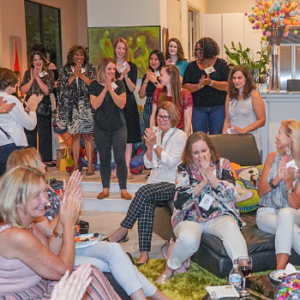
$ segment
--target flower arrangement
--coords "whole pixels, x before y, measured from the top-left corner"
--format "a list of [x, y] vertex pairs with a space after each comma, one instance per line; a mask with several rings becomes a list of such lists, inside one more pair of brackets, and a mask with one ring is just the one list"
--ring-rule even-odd
[[[248, 20], [253, 24], [253, 29], [259, 29], [263, 30], [262, 40], [267, 40], [272, 45], [280, 45], [282, 36], [284, 37], [288, 36], [289, 32], [289, 28], [291, 25], [295, 26], [300, 25], [300, 19], [297, 18], [300, 12], [300, 2], [293, 1], [287, 0], [278, 1], [274, 1], [255, 0], [255, 4], [256, 5], [252, 6], [253, 13], [249, 14], [245, 13], [246, 16], [248, 16]], [[297, 35], [297, 29], [293, 32]]]
[[236, 46], [232, 41], [231, 45], [231, 49], [234, 51], [230, 51], [228, 47], [224, 45], [226, 56], [227, 54], [227, 59], [229, 63], [235, 66], [238, 65], [243, 65], [248, 68], [252, 75], [255, 81], [257, 80], [264, 83], [268, 75], [267, 75], [269, 67], [268, 62], [269, 64], [269, 59], [270, 51], [268, 43], [265, 41], [261, 41], [261, 50], [256, 53], [260, 55], [260, 59], [254, 62], [254, 56], [252, 50], [248, 48], [243, 51], [241, 43], [239, 43]]

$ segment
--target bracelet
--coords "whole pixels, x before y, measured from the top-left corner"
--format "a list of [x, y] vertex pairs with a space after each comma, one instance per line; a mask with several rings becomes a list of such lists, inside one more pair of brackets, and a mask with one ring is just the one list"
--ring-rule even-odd
[[209, 85], [209, 86], [213, 86], [212, 85], [214, 81], [212, 79]]
[[279, 185], [275, 185], [272, 183], [273, 179], [272, 178], [269, 182], [270, 187], [273, 189], [277, 188], [278, 186]]
[[63, 237], [63, 233], [60, 233], [53, 231], [53, 236], [58, 239], [62, 239]]
[[144, 85], [145, 83], [147, 85], [149, 82], [144, 81]]
[[127, 73], [124, 77], [126, 80], [128, 77]]

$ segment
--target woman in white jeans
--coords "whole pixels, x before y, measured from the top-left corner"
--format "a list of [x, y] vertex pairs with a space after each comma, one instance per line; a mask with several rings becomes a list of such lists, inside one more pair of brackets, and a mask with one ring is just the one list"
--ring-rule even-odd
[[177, 269], [198, 250], [203, 232], [211, 234], [221, 238], [228, 255], [232, 261], [241, 256], [248, 256], [247, 246], [243, 236], [240, 231], [245, 224], [239, 217], [239, 213], [235, 206], [234, 202], [237, 195], [235, 186], [235, 182], [229, 160], [220, 158], [214, 146], [206, 134], [202, 132], [196, 132], [188, 138], [182, 157], [182, 164], [178, 166], [176, 182], [176, 191], [174, 203], [175, 206], [172, 218], [172, 223], [176, 237], [176, 242], [170, 252], [164, 272], [156, 281], [160, 284], [165, 284], [168, 279], [173, 276], [175, 270]]
[[[90, 263], [104, 272], [111, 272], [118, 283], [133, 300], [140, 300], [148, 298], [155, 300], [171, 300], [158, 290], [142, 273], [138, 271], [120, 245], [116, 243], [110, 243], [102, 241], [88, 247], [75, 250], [75, 258], [74, 267], [86, 262]], [[35, 226], [49, 239], [55, 232], [62, 233], [59, 210], [60, 210], [60, 199], [50, 187], [47, 189], [50, 206], [46, 211], [45, 216], [35, 219]], [[36, 149], [32, 148], [21, 149], [14, 151], [10, 156], [7, 163], [7, 169], [22, 165], [30, 166], [39, 170], [45, 173], [45, 168]], [[64, 191], [67, 195], [71, 189], [75, 187], [79, 187], [81, 182], [82, 176], [77, 169], [71, 176], [67, 184], [64, 184]]]
[[300, 169], [300, 123], [292, 119], [281, 122], [280, 128], [276, 136], [276, 148], [282, 151], [270, 153], [267, 158], [264, 167], [258, 186], [258, 193], [261, 198], [260, 203], [260, 207], [257, 212], [257, 225], [260, 230], [275, 234], [275, 248], [277, 260], [277, 269], [284, 269], [288, 261], [292, 247], [300, 256], [300, 213], [299, 209], [300, 205], [300, 186], [298, 183], [299, 177], [298, 172], [295, 167], [289, 166], [289, 163], [294, 164]]

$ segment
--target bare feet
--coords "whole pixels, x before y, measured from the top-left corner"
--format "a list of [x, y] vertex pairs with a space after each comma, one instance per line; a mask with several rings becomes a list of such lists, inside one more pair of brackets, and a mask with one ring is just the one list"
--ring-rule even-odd
[[149, 252], [143, 251], [144, 252], [140, 252], [140, 257], [138, 261], [136, 263], [137, 266], [141, 266], [142, 265], [148, 263], [149, 257]]
[[117, 242], [123, 238], [128, 234], [128, 229], [121, 226], [110, 236], [109, 237], [109, 241], [112, 242]]
[[113, 179], [117, 178], [116, 169], [116, 167], [112, 172], [110, 178]]
[[134, 178], [132, 172], [131, 174], [130, 168], [127, 168], [127, 179], [133, 179]]

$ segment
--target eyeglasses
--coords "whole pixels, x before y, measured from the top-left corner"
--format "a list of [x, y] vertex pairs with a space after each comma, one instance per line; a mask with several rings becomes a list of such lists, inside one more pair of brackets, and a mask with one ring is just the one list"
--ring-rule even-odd
[[157, 115], [157, 119], [160, 120], [168, 121], [170, 118], [170, 116], [165, 116]]

